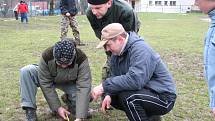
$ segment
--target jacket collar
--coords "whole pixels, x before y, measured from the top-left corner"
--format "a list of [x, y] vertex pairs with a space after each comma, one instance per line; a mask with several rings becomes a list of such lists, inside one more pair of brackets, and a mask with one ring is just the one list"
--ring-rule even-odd
[[112, 1], [112, 4], [110, 8], [108, 8], [107, 13], [102, 17], [106, 19], [108, 16], [109, 18], [109, 16], [113, 11], [114, 6], [113, 8], [114, 1]]
[[215, 9], [213, 9], [213, 10], [208, 13], [208, 14], [211, 19], [211, 23], [214, 24], [215, 24]]
[[[124, 55], [126, 52], [135, 42], [139, 41], [138, 35], [134, 32], [128, 32], [128, 39], [124, 49], [120, 54], [120, 56]], [[142, 40], [141, 39], [141, 41], [142, 41]]]
[[122, 55], [122, 53], [124, 50], [126, 46], [128, 40], [129, 34], [127, 32], [127, 35], [125, 39], [125, 41], [123, 45], [119, 55]]

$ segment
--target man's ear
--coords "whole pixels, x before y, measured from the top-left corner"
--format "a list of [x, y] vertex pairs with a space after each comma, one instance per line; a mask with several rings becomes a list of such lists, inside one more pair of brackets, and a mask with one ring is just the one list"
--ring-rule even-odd
[[123, 36], [119, 35], [118, 38], [118, 40], [121, 42], [119, 43], [123, 43], [125, 38]]
[[112, 0], [109, 0], [107, 3], [108, 8], [110, 8], [112, 4]]

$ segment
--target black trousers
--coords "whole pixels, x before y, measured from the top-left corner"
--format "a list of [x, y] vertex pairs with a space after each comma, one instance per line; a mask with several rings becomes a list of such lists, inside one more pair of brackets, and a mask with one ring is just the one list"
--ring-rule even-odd
[[159, 94], [149, 89], [141, 89], [143, 90], [135, 91], [124, 91], [116, 95], [111, 96], [112, 101], [111, 104], [114, 108], [121, 110], [125, 112], [130, 121], [149, 121], [149, 117], [155, 115], [163, 115], [169, 112], [173, 108], [175, 101], [176, 95], [172, 94], [172, 96], [169, 96], [174, 98], [170, 99], [169, 98], [168, 94]]
[[14, 11], [15, 19], [18, 20], [18, 12], [16, 11]]

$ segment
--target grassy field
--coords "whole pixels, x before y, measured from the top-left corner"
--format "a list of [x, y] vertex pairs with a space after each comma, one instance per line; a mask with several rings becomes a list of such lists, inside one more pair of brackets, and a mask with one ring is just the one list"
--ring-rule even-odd
[[[178, 94], [177, 101], [173, 110], [168, 114], [163, 117], [163, 121], [212, 121], [212, 119], [208, 105], [209, 100], [207, 90], [207, 85], [203, 77], [202, 53], [203, 49], [203, 38], [210, 22], [203, 21], [207, 16], [200, 14], [176, 14], [144, 13], [140, 13], [139, 17], [142, 23], [139, 35], [143, 36], [148, 43], [158, 52], [166, 62], [176, 82]], [[0, 121], [20, 121], [24, 119], [24, 113], [20, 106], [19, 83], [19, 69], [27, 64], [38, 63], [41, 52], [46, 48], [52, 45], [59, 40], [60, 32], [60, 16], [55, 16], [51, 17], [42, 17], [30, 18], [30, 24], [20, 24], [20, 22], [12, 19], [6, 19], [0, 18], [0, 79]], [[101, 68], [105, 60], [105, 55], [103, 50], [94, 49], [98, 42], [85, 16], [78, 16], [79, 26], [81, 34], [81, 39], [88, 45], [80, 48], [88, 55], [90, 62], [93, 79], [93, 85], [100, 83], [101, 73]], [[53, 118], [48, 112], [48, 107], [40, 89], [37, 96], [38, 114], [39, 120], [47, 120], [51, 121], [60, 119]], [[113, 110], [109, 114], [103, 115], [97, 112], [93, 116], [92, 121], [125, 121], [127, 120], [123, 112]], [[91, 107], [95, 109], [98, 107], [98, 103], [91, 103]], [[72, 37], [72, 33], [70, 29], [69, 36]]]

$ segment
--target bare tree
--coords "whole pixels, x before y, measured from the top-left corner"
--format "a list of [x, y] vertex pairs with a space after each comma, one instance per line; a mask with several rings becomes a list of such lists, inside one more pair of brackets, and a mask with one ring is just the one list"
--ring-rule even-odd
[[54, 15], [54, 0], [51, 0], [50, 2], [50, 6], [49, 15]]
[[87, 0], [80, 0], [79, 3], [80, 1], [79, 5], [80, 3], [80, 10], [82, 15], [85, 14], [86, 10], [88, 6]]
[[6, 17], [7, 14], [9, 9], [9, 1], [7, 0], [1, 0], [0, 3], [0, 10], [3, 16]]

